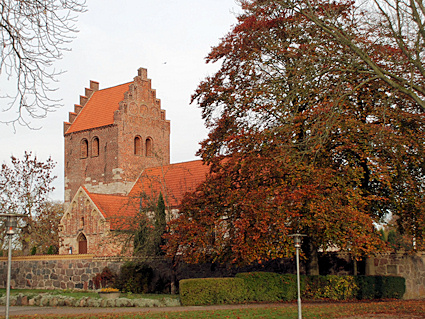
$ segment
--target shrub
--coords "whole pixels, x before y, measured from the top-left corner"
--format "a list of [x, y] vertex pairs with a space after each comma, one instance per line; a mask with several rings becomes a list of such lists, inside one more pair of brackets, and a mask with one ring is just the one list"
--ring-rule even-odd
[[185, 279], [180, 281], [180, 298], [182, 305], [187, 306], [203, 305], [222, 304], [229, 304], [247, 302], [248, 291], [244, 280], [240, 278], [202, 278], [200, 279]]
[[288, 274], [283, 275], [281, 274], [266, 272], [252, 272], [248, 273], [240, 273], [235, 276], [238, 278], [243, 278], [248, 289], [248, 300], [265, 302], [284, 301], [293, 300], [297, 298], [297, 290], [296, 275]]
[[146, 264], [142, 263], [126, 262], [122, 267], [120, 273], [116, 282], [115, 286], [123, 292], [142, 293], [146, 293], [153, 292], [152, 283], [154, 276], [154, 272], [152, 268]]
[[401, 277], [391, 276], [356, 276], [355, 280], [359, 288], [357, 296], [358, 299], [383, 299], [392, 298], [401, 299], [404, 294], [406, 289], [405, 282], [405, 278]]
[[[297, 299], [297, 290], [296, 275], [288, 274], [284, 275], [265, 272], [253, 272], [251, 273], [238, 273], [235, 278], [217, 278], [189, 279], [180, 281], [180, 297], [183, 305], [199, 305], [248, 302], [252, 301], [263, 302], [288, 301]], [[402, 298], [405, 291], [405, 279], [401, 277], [367, 276], [342, 276], [329, 275], [325, 276], [301, 276], [301, 291], [303, 298], [312, 299], [348, 300], [357, 298], [362, 299]]]
[[102, 271], [101, 273], [96, 274], [93, 278], [93, 282], [96, 289], [102, 288], [105, 287], [110, 287], [114, 285], [117, 277], [108, 267], [105, 267]]
[[356, 283], [354, 276], [344, 276], [329, 275], [325, 276], [308, 276], [307, 279], [308, 284], [305, 286], [309, 287], [304, 290], [304, 296], [309, 299], [321, 299], [340, 300], [344, 300], [355, 299], [357, 295], [359, 289]]

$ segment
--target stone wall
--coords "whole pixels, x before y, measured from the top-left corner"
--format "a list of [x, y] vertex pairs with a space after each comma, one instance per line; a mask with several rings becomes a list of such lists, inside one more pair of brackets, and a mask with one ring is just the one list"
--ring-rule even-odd
[[425, 298], [425, 253], [408, 254], [406, 253], [393, 253], [391, 254], [384, 254], [374, 257], [369, 258], [366, 262], [366, 275], [401, 276], [406, 279], [406, 292], [403, 299], [420, 299]]
[[[11, 284], [13, 288], [54, 289], [93, 289], [93, 277], [106, 267], [118, 274], [121, 267], [125, 262], [134, 259], [126, 257], [96, 257], [92, 255], [46, 255], [38, 256], [13, 257], [12, 264]], [[425, 253], [411, 254], [396, 253], [398, 254], [385, 254], [366, 259], [365, 265], [365, 275], [382, 275], [401, 276], [406, 279], [406, 292], [403, 299], [418, 299], [425, 298]], [[206, 264], [192, 265], [180, 264], [176, 272], [177, 280], [188, 278], [217, 277], [223, 277], [234, 276], [237, 272], [254, 271], [269, 271], [283, 273], [295, 273], [295, 267], [294, 260], [284, 259], [258, 265], [254, 265], [244, 268], [234, 268], [212, 264]], [[351, 274], [354, 267], [350, 266], [348, 260], [335, 255], [335, 262], [329, 262], [328, 272], [321, 268], [321, 274], [338, 274], [347, 275]], [[164, 279], [169, 282], [172, 277], [171, 263], [159, 258], [146, 262]], [[4, 288], [6, 284], [7, 266], [7, 257], [0, 257], [0, 287]]]
[[[92, 279], [96, 274], [101, 272], [104, 267], [109, 267], [113, 272], [118, 272], [123, 262], [116, 258], [114, 259], [97, 258], [92, 255], [45, 255], [43, 256], [35, 256], [13, 257], [12, 260], [11, 284], [12, 288], [20, 289], [90, 289], [92, 285]], [[6, 287], [7, 277], [7, 258], [2, 257], [0, 260], [0, 287]]]

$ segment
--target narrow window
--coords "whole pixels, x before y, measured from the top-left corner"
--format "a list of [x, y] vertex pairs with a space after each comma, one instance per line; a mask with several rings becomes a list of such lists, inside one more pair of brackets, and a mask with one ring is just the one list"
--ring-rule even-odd
[[136, 136], [134, 139], [134, 154], [136, 155], [140, 155], [138, 156], [142, 155], [142, 149], [141, 138], [140, 136]]
[[87, 158], [88, 156], [88, 143], [87, 139], [82, 139], [81, 142], [80, 146], [81, 148], [80, 150], [81, 154], [81, 158]]
[[92, 140], [92, 157], [96, 157], [99, 156], [99, 139], [98, 137], [94, 137]]
[[146, 152], [146, 156], [149, 157], [153, 156], [153, 149], [152, 140], [151, 138], [147, 138], [146, 141], [146, 148], [145, 146]]

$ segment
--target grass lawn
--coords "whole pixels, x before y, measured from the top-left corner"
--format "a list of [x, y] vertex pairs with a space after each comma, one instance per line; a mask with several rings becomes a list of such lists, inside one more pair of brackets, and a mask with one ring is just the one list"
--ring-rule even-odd
[[[96, 315], [48, 316], [42, 316], [45, 318], [78, 318], [83, 319], [94, 318], [92, 319], [104, 318], [153, 319], [193, 319], [204, 318], [255, 319], [290, 318], [297, 319], [297, 306], [295, 302], [289, 304], [278, 304], [274, 306], [261, 306], [253, 308], [237, 308], [217, 310], [212, 308], [205, 311], [188, 311], [168, 312], [146, 313], [117, 313], [109, 315], [102, 314]], [[303, 304], [303, 318], [307, 319], [312, 318], [347, 318], [357, 316], [362, 319], [366, 314], [373, 315], [387, 314], [389, 318], [425, 318], [425, 302], [420, 300], [413, 301], [392, 301], [370, 302], [356, 302], [350, 303], [346, 302], [334, 303], [317, 303]], [[19, 318], [41, 318], [38, 316], [19, 316]]]
[[[77, 299], [84, 297], [96, 298], [100, 298], [96, 291], [88, 291], [66, 290], [58, 290], [36, 289], [11, 289], [11, 295], [16, 295], [20, 293], [27, 295], [33, 294], [36, 295], [40, 293], [47, 293], [53, 295], [58, 295], [70, 297], [73, 297]], [[180, 297], [178, 295], [160, 294], [133, 294], [129, 293], [129, 294], [122, 293], [121, 297], [132, 299], [140, 298], [153, 299], [161, 299], [165, 297], [170, 298], [174, 298], [176, 299]], [[0, 289], [0, 296], [6, 296], [6, 289]]]

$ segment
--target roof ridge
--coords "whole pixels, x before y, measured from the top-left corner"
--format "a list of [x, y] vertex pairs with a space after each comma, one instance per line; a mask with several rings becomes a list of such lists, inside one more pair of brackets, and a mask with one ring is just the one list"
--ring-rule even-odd
[[135, 81], [131, 81], [127, 82], [119, 84], [105, 88], [97, 90], [99, 91], [103, 91], [108, 89], [112, 89], [120, 86], [130, 84], [134, 82]]

